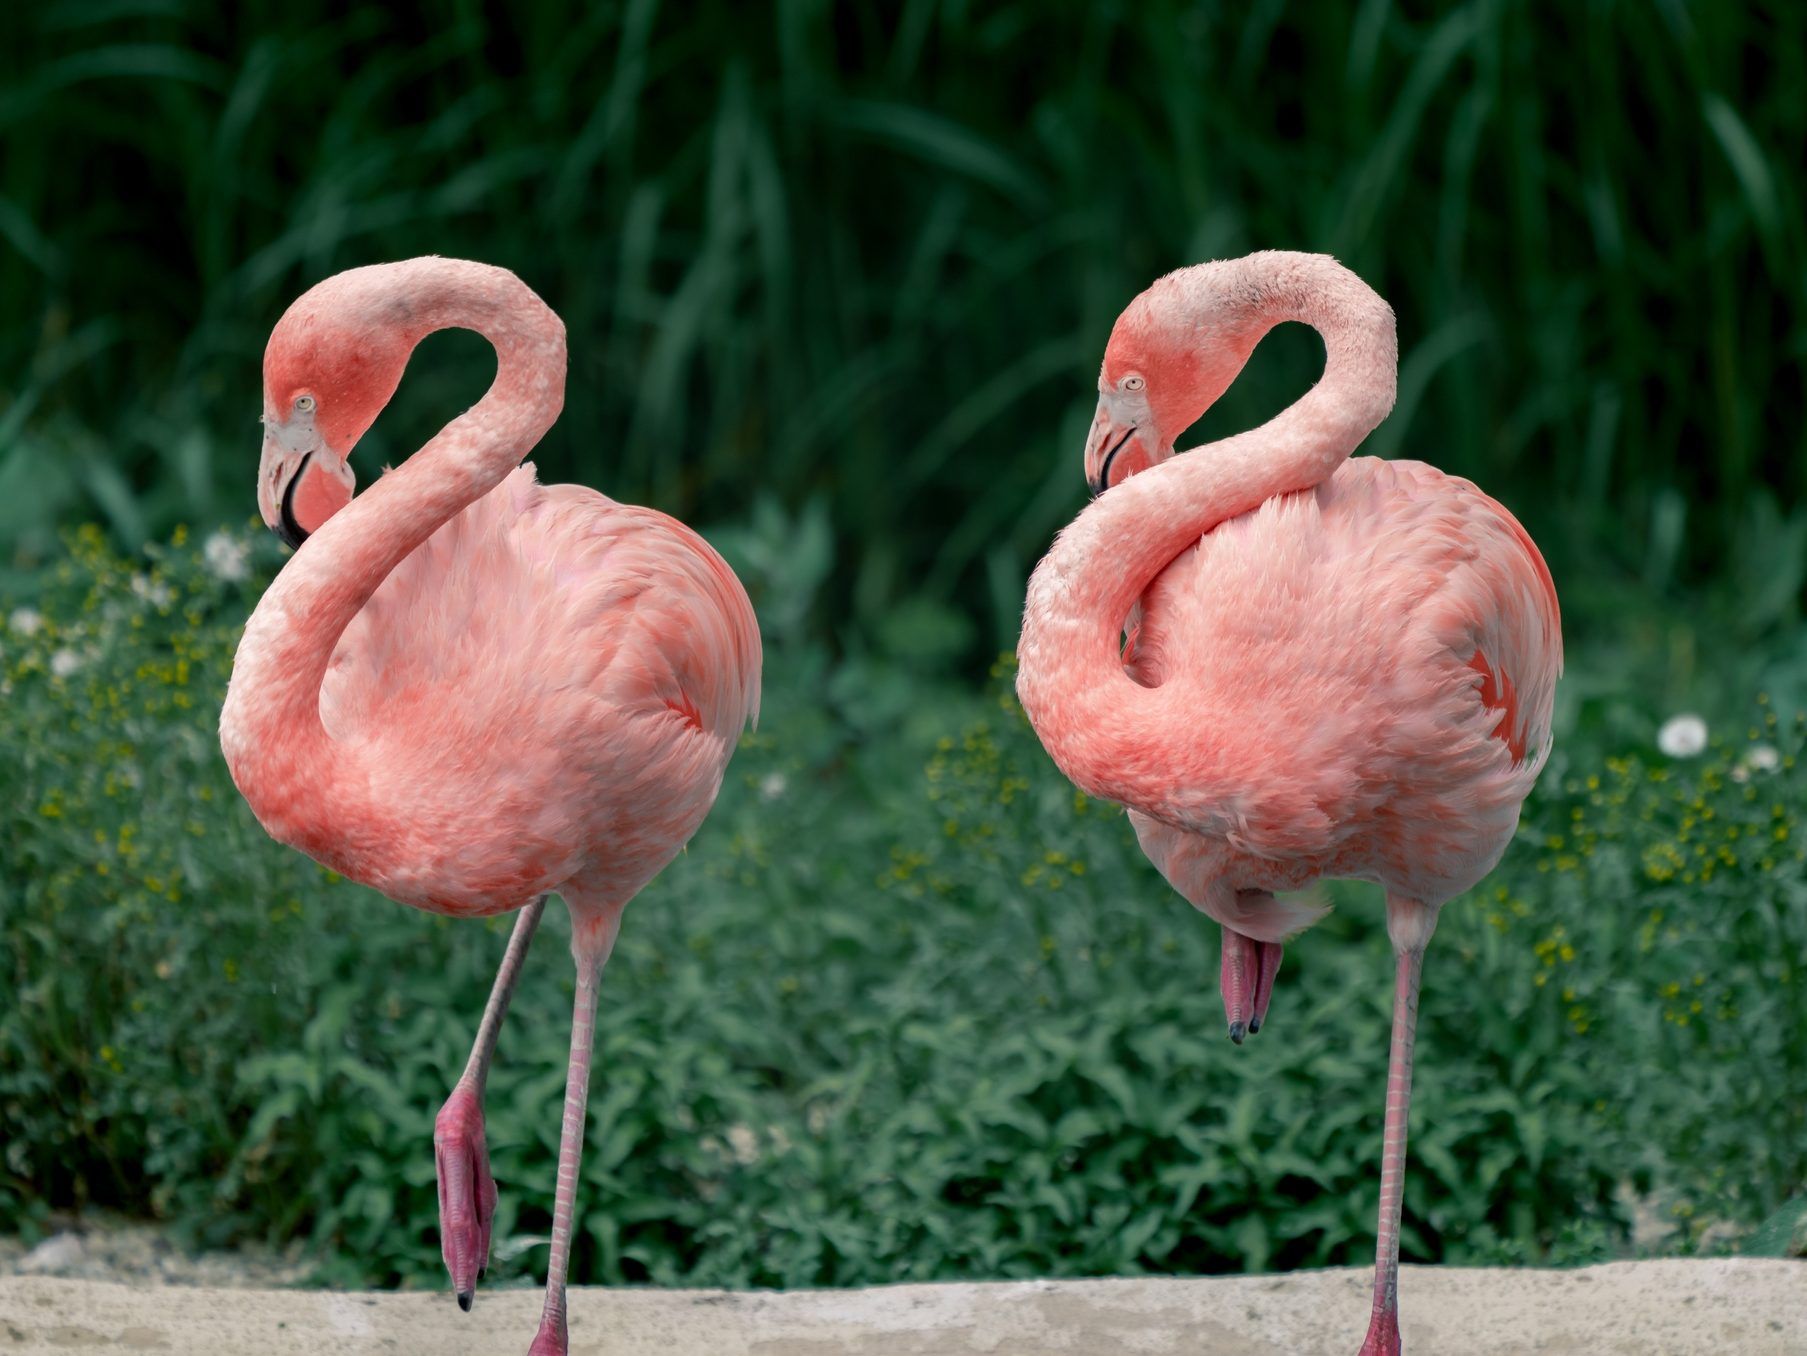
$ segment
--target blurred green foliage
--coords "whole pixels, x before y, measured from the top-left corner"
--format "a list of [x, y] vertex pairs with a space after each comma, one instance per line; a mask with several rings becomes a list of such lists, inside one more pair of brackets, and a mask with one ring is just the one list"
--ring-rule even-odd
[[[1807, 10], [1792, 5], [1260, 3], [879, 3], [498, 5], [469, 0], [339, 7], [316, 0], [48, 0], [4, 10], [0, 129], [0, 554], [23, 566], [52, 553], [54, 524], [99, 517], [129, 547], [185, 522], [236, 521], [250, 505], [262, 341], [290, 298], [338, 268], [435, 251], [513, 267], [565, 315], [574, 341], [568, 413], [537, 456], [547, 471], [705, 523], [740, 522], [765, 497], [792, 513], [819, 501], [839, 561], [811, 620], [867, 638], [902, 606], [972, 619], [957, 655], [968, 662], [1013, 643], [1024, 574], [1083, 495], [1077, 456], [1110, 321], [1132, 294], [1169, 267], [1268, 246], [1334, 251], [1389, 297], [1402, 322], [1401, 400], [1372, 450], [1419, 456], [1478, 481], [1522, 517], [1548, 553], [1572, 616], [1609, 612], [1622, 589], [1712, 585], [1739, 640], [1798, 615], [1806, 537], [1802, 367], [1807, 350]], [[467, 336], [432, 340], [360, 462], [397, 461], [483, 386], [490, 357]], [[1316, 343], [1300, 332], [1275, 337], [1199, 434], [1248, 427], [1284, 404], [1316, 370]]]
[[[764, 723], [740, 748], [720, 804], [690, 849], [635, 902], [604, 980], [574, 1275], [583, 1280], [764, 1286], [1363, 1263], [1372, 1248], [1390, 1000], [1388, 943], [1372, 891], [1338, 887], [1336, 913], [1289, 950], [1268, 1028], [1239, 1050], [1224, 1038], [1215, 928], [1185, 907], [1146, 864], [1120, 811], [1076, 795], [1037, 746], [1003, 680], [981, 699], [874, 660], [829, 664], [820, 645], [774, 638]], [[281, 556], [264, 532], [226, 531], [123, 557], [92, 527], [75, 534], [30, 601], [0, 601], [0, 1085], [0, 1229], [37, 1229], [53, 1207], [99, 1204], [166, 1218], [197, 1242], [305, 1238], [330, 1282], [440, 1285], [431, 1119], [459, 1071], [508, 928], [415, 914], [338, 880], [264, 836], [231, 786], [216, 746], [217, 710], [242, 619]], [[1446, 913], [1427, 966], [1404, 1239], [1409, 1258], [1466, 1261], [1593, 1261], [1625, 1250], [1632, 1198], [1661, 1203], [1667, 1252], [1725, 1243], [1708, 1225], [1771, 1223], [1755, 1244], [1781, 1251], [1795, 1226], [1783, 1203], [1807, 1187], [1807, 885], [1802, 720], [1767, 698], [1699, 760], [1671, 763], [1649, 747], [1654, 724], [1633, 711], [1571, 723], [1501, 869]], [[488, 1096], [502, 1276], [533, 1271], [549, 1222], [572, 981], [555, 907], [504, 1030]], [[724, 542], [779, 618], [801, 615], [827, 561], [814, 530], [771, 523]]]

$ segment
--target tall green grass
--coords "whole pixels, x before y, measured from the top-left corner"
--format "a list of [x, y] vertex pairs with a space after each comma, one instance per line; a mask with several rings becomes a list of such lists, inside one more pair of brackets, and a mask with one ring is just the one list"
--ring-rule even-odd
[[[1807, 528], [1802, 437], [1807, 271], [1800, 165], [1807, 162], [1807, 15], [1796, 6], [1259, 4], [825, 4], [371, 5], [48, 0], [0, 19], [10, 73], [0, 97], [0, 541], [15, 569], [48, 554], [56, 521], [98, 516], [128, 546], [183, 521], [238, 520], [249, 505], [261, 341], [287, 301], [322, 275], [349, 265], [433, 251], [512, 266], [563, 313], [574, 337], [568, 414], [537, 456], [545, 470], [705, 521], [745, 521], [753, 504], [823, 505], [839, 564], [812, 618], [871, 638], [905, 599], [930, 641], [973, 656], [1013, 638], [1022, 576], [1082, 496], [1076, 457], [1096, 363], [1117, 308], [1166, 268], [1265, 246], [1333, 250], [1388, 295], [1401, 317], [1401, 405], [1372, 445], [1474, 477], [1510, 504], [1547, 547], [1569, 604], [1602, 612], [1614, 589], [1712, 584], [1741, 635], [1763, 631], [1798, 611]], [[401, 457], [486, 380], [480, 343], [433, 342], [363, 456], [366, 470]], [[1316, 370], [1315, 344], [1298, 334], [1274, 341], [1200, 432], [1246, 426], [1284, 404]]]

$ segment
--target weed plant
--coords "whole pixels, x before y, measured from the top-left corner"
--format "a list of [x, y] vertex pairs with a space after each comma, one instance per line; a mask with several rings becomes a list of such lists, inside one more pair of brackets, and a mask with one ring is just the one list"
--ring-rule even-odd
[[[766, 719], [738, 752], [719, 806], [691, 847], [632, 907], [604, 983], [573, 1277], [585, 1281], [794, 1286], [978, 1277], [1205, 1272], [1364, 1262], [1372, 1249], [1390, 994], [1382, 910], [1371, 890], [1337, 887], [1333, 916], [1288, 950], [1268, 1027], [1239, 1050], [1224, 1038], [1215, 929], [1176, 898], [1143, 860], [1119, 811], [1076, 795], [1044, 756], [1008, 693], [1008, 659], [983, 701], [872, 657], [831, 665], [808, 643], [774, 634]], [[92, 528], [74, 533], [33, 594], [0, 603], [0, 1228], [38, 1230], [53, 1209], [99, 1205], [167, 1219], [195, 1242], [305, 1239], [323, 1280], [345, 1285], [440, 1285], [431, 1119], [462, 1065], [509, 921], [456, 922], [409, 911], [333, 877], [264, 836], [229, 783], [214, 731], [235, 638], [280, 553], [261, 531], [188, 536], [128, 558]], [[1724, 1246], [1807, 1187], [1807, 899], [1801, 715], [1758, 696], [1743, 724], [1694, 761], [1662, 758], [1633, 716], [1572, 721], [1500, 869], [1446, 913], [1427, 965], [1404, 1239], [1418, 1260], [1576, 1262], [1624, 1253], [1633, 1199], [1663, 1210], [1662, 1252]], [[572, 982], [556, 907], [528, 963], [489, 1085], [500, 1275], [527, 1275], [549, 1224]], [[828, 559], [824, 534], [785, 526], [783, 553], [757, 525], [721, 536], [774, 619], [799, 616]]]

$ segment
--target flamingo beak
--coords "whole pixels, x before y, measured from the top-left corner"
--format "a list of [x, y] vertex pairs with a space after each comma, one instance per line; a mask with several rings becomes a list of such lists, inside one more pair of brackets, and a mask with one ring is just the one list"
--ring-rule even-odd
[[1125, 400], [1121, 396], [1107, 394], [1101, 397], [1086, 445], [1084, 459], [1088, 484], [1095, 498], [1115, 483], [1157, 461], [1152, 413], [1145, 400]]
[[311, 453], [302, 456], [293, 473], [288, 478], [282, 492], [278, 520], [274, 528], [278, 537], [292, 549], [298, 549], [309, 533], [297, 523], [294, 511], [294, 497], [295, 489], [306, 469]]
[[258, 478], [258, 497], [260, 512], [265, 524], [287, 545], [297, 549], [308, 534], [295, 519], [294, 502], [295, 489], [317, 447], [297, 446], [302, 440], [294, 438], [291, 431], [267, 424]]
[[285, 424], [266, 418], [264, 444], [258, 479], [258, 502], [264, 522], [290, 549], [298, 549], [302, 542], [332, 514], [349, 502], [355, 491], [355, 477], [348, 463], [336, 455], [309, 419], [294, 419]]

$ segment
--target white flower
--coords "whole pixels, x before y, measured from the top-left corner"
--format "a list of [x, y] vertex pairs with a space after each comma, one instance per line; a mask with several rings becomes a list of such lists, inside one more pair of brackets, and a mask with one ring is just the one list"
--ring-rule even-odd
[[1707, 746], [1708, 728], [1703, 718], [1693, 713], [1683, 713], [1672, 717], [1662, 725], [1657, 736], [1658, 749], [1665, 755], [1672, 758], [1691, 758], [1703, 752]]
[[66, 647], [57, 649], [52, 655], [50, 661], [50, 669], [53, 675], [59, 678], [66, 678], [82, 667], [84, 660], [74, 651]]
[[173, 591], [168, 584], [161, 581], [154, 581], [144, 574], [134, 574], [131, 581], [131, 590], [135, 595], [159, 608], [170, 606], [174, 596]]
[[228, 582], [245, 579], [249, 572], [249, 547], [244, 541], [221, 530], [217, 530], [206, 539], [203, 548], [203, 556], [206, 566], [215, 577]]
[[19, 607], [9, 615], [8, 624], [11, 629], [25, 636], [34, 635], [42, 626], [42, 615], [34, 609], [27, 607]]
[[1764, 743], [1757, 743], [1752, 745], [1743, 753], [1738, 762], [1732, 769], [1730, 775], [1735, 782], [1747, 784], [1753, 773], [1766, 773], [1775, 771], [1780, 766], [1780, 753], [1774, 746]]
[[764, 800], [772, 801], [782, 797], [787, 788], [787, 780], [782, 772], [773, 771], [762, 778], [759, 784], [759, 793]]
[[727, 1129], [727, 1137], [730, 1150], [735, 1161], [742, 1166], [749, 1166], [757, 1163], [760, 1157], [758, 1138], [751, 1128], [743, 1124], [734, 1124]]

